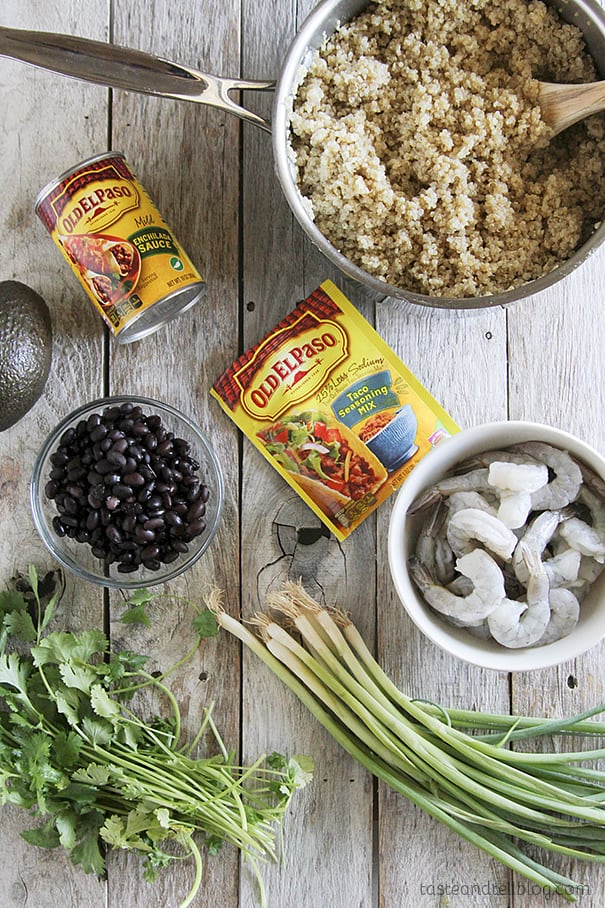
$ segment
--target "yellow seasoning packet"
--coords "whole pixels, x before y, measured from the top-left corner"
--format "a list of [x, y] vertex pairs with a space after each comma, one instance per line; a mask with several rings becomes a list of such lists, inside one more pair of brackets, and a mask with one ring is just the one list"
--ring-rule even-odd
[[417, 462], [442, 439], [460, 429], [331, 280], [325, 281], [258, 343], [245, 353], [214, 383], [211, 393], [231, 418], [340, 541], [346, 538], [373, 510], [403, 483]]

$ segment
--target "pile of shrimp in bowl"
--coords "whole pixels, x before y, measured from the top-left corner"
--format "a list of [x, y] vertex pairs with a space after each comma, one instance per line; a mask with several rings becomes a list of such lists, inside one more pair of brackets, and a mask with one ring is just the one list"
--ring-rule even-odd
[[[605, 567], [605, 461], [592, 449], [563, 431], [530, 424], [509, 422], [466, 430], [439, 445], [417, 466], [399, 493], [393, 512], [389, 536], [390, 570], [403, 603], [415, 621], [434, 641], [466, 659], [494, 668], [542, 668], [578, 654], [604, 637], [605, 616], [598, 613], [603, 596], [595, 597], [593, 589]], [[543, 656], [523, 655], [543, 649]]]

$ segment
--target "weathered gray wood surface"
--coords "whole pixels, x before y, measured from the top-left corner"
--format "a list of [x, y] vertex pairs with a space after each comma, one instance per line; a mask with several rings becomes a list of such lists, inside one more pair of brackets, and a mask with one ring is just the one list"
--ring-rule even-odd
[[[35, 452], [52, 425], [75, 405], [108, 392], [142, 392], [187, 410], [207, 431], [224, 465], [227, 498], [223, 525], [208, 555], [170, 591], [197, 599], [209, 583], [225, 588], [227, 607], [247, 615], [285, 578], [300, 578], [322, 600], [348, 609], [387, 669], [407, 692], [443, 703], [502, 711], [567, 713], [581, 710], [603, 698], [602, 646], [556, 670], [514, 677], [482, 671], [448, 658], [420, 636], [403, 613], [392, 588], [386, 558], [389, 502], [343, 545], [322, 535], [310, 546], [301, 530], [320, 523], [238, 434], [207, 394], [213, 378], [325, 278], [333, 277], [461, 426], [508, 418], [533, 419], [564, 427], [605, 452], [605, 259], [602, 251], [562, 284], [511, 308], [454, 316], [388, 301], [374, 306], [364, 292], [344, 280], [305, 241], [279, 191], [273, 171], [269, 136], [216, 111], [84, 85], [0, 58], [0, 153], [2, 164], [0, 278], [27, 282], [50, 302], [54, 329], [53, 368], [43, 400], [12, 430], [0, 436], [0, 583], [31, 561], [48, 565], [46, 552], [34, 534], [28, 507], [28, 483]], [[173, 682], [194, 729], [204, 705], [214, 700], [217, 725], [246, 760], [272, 749], [315, 754], [315, 782], [299, 796], [286, 822], [286, 866], [265, 868], [269, 908], [468, 908], [474, 906], [528, 908], [553, 903], [386, 790], [344, 755], [275, 678], [223, 636], [202, 648], [195, 660]], [[122, 149], [209, 283], [204, 302], [155, 335], [124, 350], [105, 340], [100, 322], [33, 213], [34, 196], [45, 183], [76, 162], [111, 147]], [[283, 54], [313, 0], [236, 0], [185, 2], [1, 0], [0, 24], [74, 33], [140, 48], [225, 76], [276, 77]], [[143, 882], [138, 862], [112, 854], [106, 881], [85, 876], [60, 854], [33, 850], [18, 837], [28, 820], [7, 808], [0, 815], [0, 903], [4, 906], [94, 908], [176, 908], [189, 887], [185, 869], [167, 871], [157, 885]], [[153, 629], [126, 633], [119, 623], [119, 597], [110, 602], [114, 642], [153, 653], [154, 665], [165, 668], [189, 646], [185, 609], [159, 604]], [[201, 908], [253, 908], [257, 890], [251, 872], [228, 851], [207, 862], [203, 894], [194, 903]], [[70, 579], [65, 604], [69, 625], [102, 625], [104, 602], [100, 591]], [[581, 908], [605, 903], [605, 886], [600, 868], [573, 866], [573, 874], [586, 885]], [[271, 98], [251, 95], [248, 104], [268, 116]]]

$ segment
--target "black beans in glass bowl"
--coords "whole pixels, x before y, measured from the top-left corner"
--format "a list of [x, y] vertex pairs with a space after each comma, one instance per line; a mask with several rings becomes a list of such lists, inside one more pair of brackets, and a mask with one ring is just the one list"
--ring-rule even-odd
[[195, 563], [214, 539], [221, 517], [224, 497], [223, 479], [220, 463], [201, 430], [188, 418], [168, 404], [145, 398], [118, 396], [93, 401], [70, 414], [50, 434], [36, 459], [31, 486], [31, 503], [34, 522], [43, 542], [61, 564], [83, 578], [112, 588], [133, 589], [168, 581]]

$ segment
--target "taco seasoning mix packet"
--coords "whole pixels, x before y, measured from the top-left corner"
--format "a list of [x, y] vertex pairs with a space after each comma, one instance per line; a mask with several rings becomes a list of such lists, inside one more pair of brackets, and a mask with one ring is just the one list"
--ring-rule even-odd
[[231, 418], [340, 541], [346, 538], [373, 510], [402, 484], [417, 462], [441, 439], [457, 432], [459, 428], [358, 311], [331, 281], [325, 281], [259, 342], [239, 358], [215, 383], [210, 391]]

